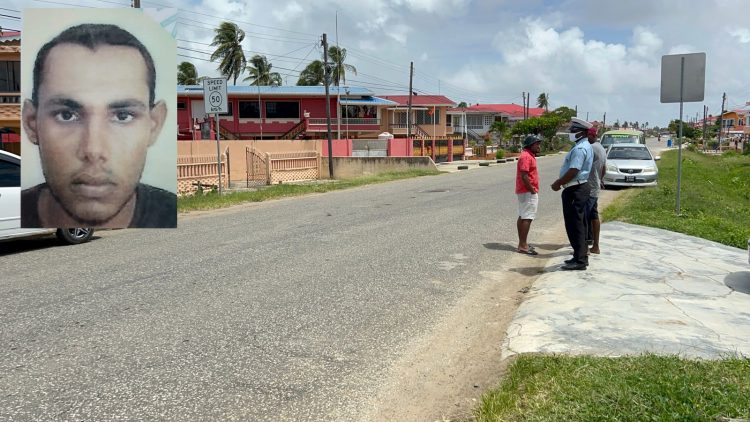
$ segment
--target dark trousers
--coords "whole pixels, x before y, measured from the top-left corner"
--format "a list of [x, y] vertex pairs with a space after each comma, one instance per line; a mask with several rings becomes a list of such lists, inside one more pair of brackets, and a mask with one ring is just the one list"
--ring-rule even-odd
[[588, 247], [586, 241], [587, 224], [586, 219], [586, 207], [590, 192], [590, 188], [587, 183], [569, 187], [564, 189], [562, 193], [562, 203], [565, 226], [567, 234], [570, 244], [574, 251], [574, 258], [577, 263], [582, 263], [588, 265]]

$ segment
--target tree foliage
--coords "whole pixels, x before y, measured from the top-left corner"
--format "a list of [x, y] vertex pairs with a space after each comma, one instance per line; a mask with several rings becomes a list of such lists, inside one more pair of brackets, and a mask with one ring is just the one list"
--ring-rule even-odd
[[356, 75], [357, 71], [354, 66], [345, 63], [347, 52], [345, 48], [340, 48], [336, 46], [330, 46], [328, 50], [328, 54], [331, 62], [334, 64], [332, 70], [332, 82], [335, 86], [339, 86], [340, 83], [346, 84], [346, 72], [348, 71]]
[[[685, 138], [689, 138], [694, 139], [700, 136], [702, 136], [702, 132], [698, 130], [690, 125], [682, 121], [682, 136]], [[668, 126], [669, 131], [674, 133], [679, 136], [679, 130], [680, 120], [676, 119], [670, 122]]]
[[549, 107], [548, 98], [548, 94], [544, 93], [540, 93], [537, 99], [537, 104], [539, 108], [544, 108], [546, 112], [547, 110], [548, 112], [548, 105]]
[[246, 81], [251, 81], [250, 86], [278, 86], [282, 85], [282, 78], [280, 74], [276, 72], [272, 72], [272, 64], [268, 62], [266, 57], [261, 55], [254, 55], [250, 60], [246, 69], [250, 75], [243, 80]]
[[178, 65], [177, 80], [178, 85], [197, 85], [199, 81], [197, 70], [195, 66], [191, 62], [183, 61]]
[[238, 77], [245, 70], [247, 61], [241, 44], [245, 36], [245, 32], [234, 23], [225, 21], [220, 24], [219, 27], [214, 30], [215, 34], [211, 46], [217, 47], [210, 57], [211, 61], [221, 60], [217, 69], [224, 76], [233, 80], [235, 86]]
[[301, 72], [297, 84], [299, 86], [315, 86], [324, 84], [324, 68], [322, 60], [315, 60], [307, 65], [305, 69]]

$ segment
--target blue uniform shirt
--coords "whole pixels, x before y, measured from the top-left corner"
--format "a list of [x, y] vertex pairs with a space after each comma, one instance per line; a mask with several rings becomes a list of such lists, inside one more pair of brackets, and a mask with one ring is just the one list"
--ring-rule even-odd
[[587, 181], [593, 164], [593, 151], [587, 137], [582, 137], [576, 144], [566, 155], [563, 164], [561, 168], [559, 177], [562, 178], [567, 171], [571, 168], [577, 168], [579, 171], [572, 181]]

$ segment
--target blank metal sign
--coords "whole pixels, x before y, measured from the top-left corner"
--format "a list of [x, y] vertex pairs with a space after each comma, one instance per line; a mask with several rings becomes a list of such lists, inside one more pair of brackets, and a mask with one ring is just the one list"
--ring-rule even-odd
[[[661, 77], [661, 103], [696, 102], [704, 101], [706, 57], [706, 53], [694, 53], [690, 54], [684, 54], [668, 55], [662, 56]], [[684, 73], [683, 78], [682, 99], [680, 93], [680, 87], [682, 58], [684, 58]]]

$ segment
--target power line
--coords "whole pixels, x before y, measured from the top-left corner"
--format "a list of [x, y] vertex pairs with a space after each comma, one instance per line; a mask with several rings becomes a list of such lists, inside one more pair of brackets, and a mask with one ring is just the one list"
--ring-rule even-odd
[[258, 24], [246, 21], [234, 20], [219, 16], [207, 14], [205, 13], [192, 11], [190, 10], [179, 8], [173, 5], [167, 5], [155, 2], [148, 0], [150, 1], [143, 1], [145, 2], [159, 6], [171, 8], [175, 8], [182, 12], [215, 18], [223, 21], [227, 21], [235, 23], [240, 23], [255, 26], [255, 27], [273, 29], [279, 31], [299, 34], [302, 35], [317, 37], [317, 35], [313, 34], [296, 31], [288, 30], [281, 28], [263, 25]]
[[[264, 36], [273, 37], [272, 40], [287, 40], [304, 42], [308, 42], [314, 39], [317, 40], [317, 38], [307, 38], [303, 39], [301, 38], [279, 37], [274, 37], [273, 34], [262, 33], [243, 30], [246, 35], [260, 35]], [[205, 23], [204, 21], [200, 21], [187, 18], [183, 17], [178, 18], [183, 21], [191, 22], [201, 24]], [[209, 27], [197, 25], [192, 25], [192, 26], [213, 30], [217, 27]], [[267, 38], [255, 37], [256, 38], [266, 39]]]

